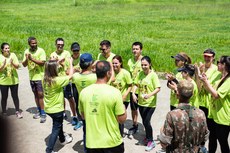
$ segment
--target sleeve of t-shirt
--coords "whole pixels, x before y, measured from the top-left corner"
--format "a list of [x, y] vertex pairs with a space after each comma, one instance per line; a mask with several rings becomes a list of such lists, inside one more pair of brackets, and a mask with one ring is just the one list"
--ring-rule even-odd
[[115, 114], [117, 115], [121, 115], [125, 113], [123, 102], [122, 97], [122, 95], [120, 91], [116, 89], [114, 92], [115, 102]]
[[42, 48], [41, 50], [40, 59], [38, 60], [45, 61], [46, 61], [46, 54], [44, 50]]
[[220, 98], [225, 98], [230, 92], [230, 85], [229, 87], [230, 83], [230, 78], [226, 79], [228, 80], [224, 80], [226, 81], [218, 88], [217, 92]]
[[62, 77], [57, 77], [56, 82], [57, 86], [62, 87], [66, 87], [64, 86], [68, 85], [69, 81], [69, 77], [67, 76], [60, 76]]
[[15, 54], [11, 54], [13, 55], [12, 58], [14, 64], [19, 64], [19, 62], [17, 56]]
[[156, 73], [153, 73], [153, 83], [155, 88], [161, 87], [159, 79]]
[[133, 82], [130, 74], [127, 70], [125, 74], [126, 83], [128, 84], [132, 84]]

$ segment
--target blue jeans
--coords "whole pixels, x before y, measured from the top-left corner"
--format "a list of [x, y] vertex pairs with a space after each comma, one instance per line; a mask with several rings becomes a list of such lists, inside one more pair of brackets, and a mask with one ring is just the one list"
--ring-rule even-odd
[[58, 137], [59, 135], [59, 138], [60, 142], [64, 142], [65, 141], [65, 137], [63, 131], [63, 115], [64, 111], [56, 113], [52, 114], [50, 114], [46, 113], [52, 118], [53, 122], [52, 132], [49, 139], [48, 145], [46, 149], [46, 153], [51, 153], [53, 150], [55, 144]]

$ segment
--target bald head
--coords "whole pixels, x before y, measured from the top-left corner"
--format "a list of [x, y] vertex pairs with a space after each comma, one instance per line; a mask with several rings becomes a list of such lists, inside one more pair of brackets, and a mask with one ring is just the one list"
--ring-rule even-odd
[[108, 72], [111, 70], [110, 63], [106, 61], [99, 61], [98, 63], [97, 61], [96, 68], [96, 74], [97, 78], [101, 79], [106, 77]]

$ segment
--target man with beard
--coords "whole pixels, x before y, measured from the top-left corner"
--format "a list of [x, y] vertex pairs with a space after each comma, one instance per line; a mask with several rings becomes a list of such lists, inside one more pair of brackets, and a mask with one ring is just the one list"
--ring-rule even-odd
[[44, 75], [44, 64], [46, 60], [46, 55], [45, 50], [37, 46], [37, 41], [35, 37], [29, 37], [28, 40], [28, 44], [31, 47], [25, 50], [23, 59], [22, 63], [24, 67], [28, 66], [29, 75], [30, 83], [32, 90], [34, 94], [35, 100], [37, 107], [38, 112], [34, 114], [33, 118], [36, 119], [41, 118], [40, 121], [40, 123], [44, 123], [46, 120], [46, 115], [44, 110], [43, 91], [42, 85], [41, 81]]

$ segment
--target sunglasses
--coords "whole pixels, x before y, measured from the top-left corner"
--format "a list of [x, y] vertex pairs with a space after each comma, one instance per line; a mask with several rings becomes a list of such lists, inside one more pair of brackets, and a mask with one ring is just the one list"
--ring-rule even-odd
[[102, 51], [104, 51], [108, 49], [98, 48]]

